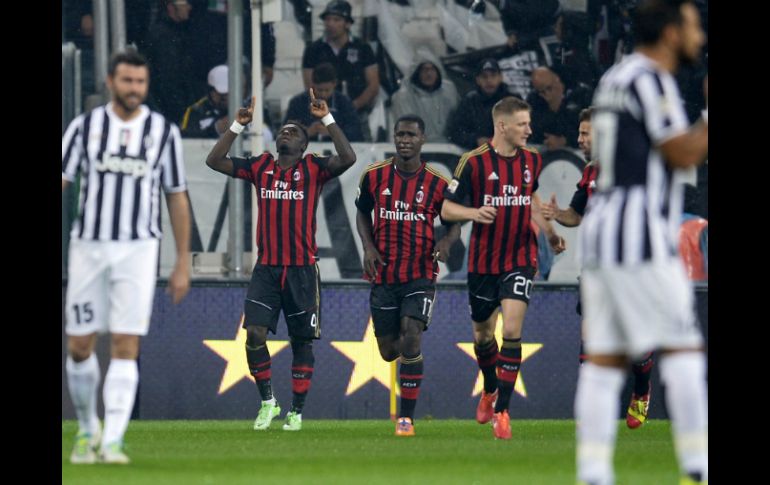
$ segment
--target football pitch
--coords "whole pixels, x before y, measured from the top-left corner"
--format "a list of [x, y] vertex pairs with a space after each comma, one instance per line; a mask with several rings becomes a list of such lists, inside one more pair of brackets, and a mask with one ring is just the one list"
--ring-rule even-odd
[[[480, 425], [471, 420], [416, 420], [416, 437], [394, 437], [395, 424], [388, 420], [306, 420], [300, 433], [281, 430], [282, 420], [276, 419], [268, 431], [252, 431], [252, 421], [132, 421], [125, 436], [126, 452], [132, 459], [132, 465], [70, 465], [69, 458], [77, 428], [76, 421], [63, 421], [62, 426], [62, 484], [272, 484], [426, 484], [575, 484], [575, 439], [574, 420], [511, 420], [513, 439], [506, 441], [494, 440], [490, 425]], [[668, 420], [651, 420], [640, 429], [631, 431], [619, 420], [618, 446], [615, 457], [617, 483], [626, 485], [658, 483], [677, 483], [678, 476]]]

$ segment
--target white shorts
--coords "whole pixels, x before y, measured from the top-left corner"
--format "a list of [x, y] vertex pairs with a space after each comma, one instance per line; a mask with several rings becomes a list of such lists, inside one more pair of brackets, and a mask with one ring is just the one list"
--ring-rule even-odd
[[155, 290], [159, 243], [156, 238], [132, 241], [110, 241], [104, 242], [71, 240], [69, 249], [68, 280], [66, 299], [66, 334], [74, 336], [80, 336], [106, 332], [144, 336], [148, 332]]
[[583, 270], [581, 278], [581, 292], [583, 308], [583, 331], [586, 351], [590, 354], [624, 354], [632, 358], [659, 348], [696, 348], [703, 345], [703, 340], [695, 314], [693, 289], [681, 262], [677, 257], [667, 264], [647, 263], [632, 268], [624, 267], [606, 267]]

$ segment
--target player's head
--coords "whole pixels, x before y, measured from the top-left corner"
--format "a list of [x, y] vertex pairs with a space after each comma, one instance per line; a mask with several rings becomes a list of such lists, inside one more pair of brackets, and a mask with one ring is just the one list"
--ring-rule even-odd
[[492, 111], [495, 138], [508, 144], [515, 148], [526, 146], [526, 142], [528, 138], [532, 133], [531, 126], [531, 108], [528, 103], [518, 98], [509, 96], [502, 99], [495, 104]]
[[578, 144], [584, 155], [587, 161], [591, 159], [591, 117], [593, 113], [593, 107], [589, 107], [582, 110], [579, 115], [579, 119]]
[[135, 111], [144, 101], [147, 97], [149, 84], [149, 71], [146, 59], [140, 54], [132, 49], [116, 53], [111, 58], [108, 70], [107, 85], [111, 92], [113, 102], [119, 105], [128, 113]]
[[298, 121], [292, 120], [288, 120], [279, 130], [276, 136], [276, 147], [279, 154], [301, 156], [306, 150], [309, 140], [308, 134], [304, 126]]
[[422, 147], [425, 142], [425, 124], [422, 118], [416, 115], [410, 114], [399, 117], [394, 126], [394, 141], [397, 153], [403, 159], [409, 159], [415, 156], [419, 156]]
[[328, 102], [331, 98], [336, 87], [338, 79], [336, 70], [332, 64], [328, 63], [321, 63], [314, 68], [312, 74], [312, 81], [315, 98], [322, 99]]
[[634, 38], [637, 46], [649, 47], [656, 46], [664, 46], [674, 52], [681, 63], [691, 64], [699, 60], [701, 48], [705, 41], [705, 35], [702, 29], [699, 13], [692, 0], [646, 0], [638, 5], [635, 10], [633, 29]]

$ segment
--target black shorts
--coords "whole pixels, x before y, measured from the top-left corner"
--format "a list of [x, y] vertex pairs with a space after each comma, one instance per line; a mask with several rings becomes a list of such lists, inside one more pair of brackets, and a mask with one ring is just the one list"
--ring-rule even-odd
[[534, 277], [536, 271], [534, 267], [521, 267], [502, 274], [486, 274], [468, 273], [468, 286], [472, 320], [476, 322], [485, 322], [500, 305], [501, 300], [506, 299], [520, 300], [528, 304]]
[[402, 317], [409, 317], [424, 323], [423, 330], [427, 330], [430, 322], [435, 295], [435, 283], [428, 279], [418, 279], [405, 283], [385, 284], [373, 285], [370, 294], [370, 306], [374, 327], [375, 337], [381, 337], [400, 334], [401, 322]]
[[319, 340], [321, 327], [320, 300], [320, 278], [317, 265], [303, 266], [274, 266], [257, 264], [253, 271], [244, 306], [244, 328], [250, 325], [266, 327], [275, 335], [280, 311], [283, 310], [290, 337]]

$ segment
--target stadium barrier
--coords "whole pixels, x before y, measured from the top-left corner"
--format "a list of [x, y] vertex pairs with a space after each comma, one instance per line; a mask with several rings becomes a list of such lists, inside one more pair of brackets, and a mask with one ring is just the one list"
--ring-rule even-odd
[[[142, 419], [253, 419], [259, 406], [258, 392], [248, 373], [244, 348], [245, 331], [239, 326], [247, 282], [197, 281], [182, 304], [173, 307], [161, 282], [156, 292], [150, 333], [142, 341], [139, 364], [141, 375], [134, 417]], [[304, 414], [308, 419], [388, 419], [390, 367], [379, 355], [370, 324], [369, 287], [365, 282], [324, 283], [322, 287], [322, 339], [314, 344], [315, 370]], [[536, 283], [524, 328], [522, 369], [510, 407], [512, 418], [571, 419], [578, 371], [579, 317], [575, 312], [578, 286]], [[430, 328], [423, 337], [425, 375], [416, 412], [416, 418], [473, 418], [480, 388], [479, 372], [473, 354], [466, 285], [462, 283], [439, 284]], [[285, 324], [281, 316], [277, 335], [271, 337], [273, 388], [281, 406], [288, 407], [291, 400], [291, 355]], [[654, 371], [650, 418], [666, 417], [657, 366]], [[66, 340], [62, 329], [62, 418], [75, 418], [65, 379]], [[697, 311], [706, 337], [708, 333], [707, 286], [696, 287]], [[97, 347], [103, 377], [109, 360], [109, 341], [103, 337]], [[630, 382], [623, 393], [624, 409], [630, 393]]]

